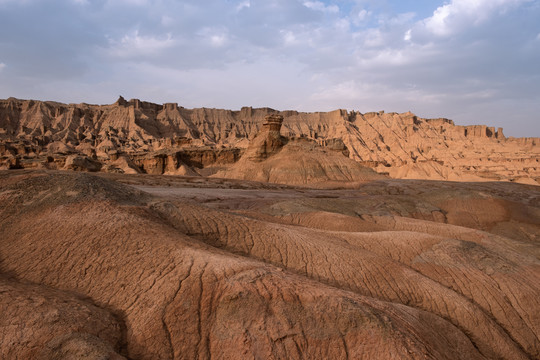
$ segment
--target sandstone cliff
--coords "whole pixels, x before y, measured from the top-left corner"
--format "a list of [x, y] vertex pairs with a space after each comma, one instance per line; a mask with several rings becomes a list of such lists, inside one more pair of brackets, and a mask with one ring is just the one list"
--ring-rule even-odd
[[[110, 105], [66, 104], [9, 98], [0, 102], [0, 167], [7, 168], [32, 167], [65, 168], [67, 156], [76, 154], [103, 163], [101, 171], [170, 173], [198, 171], [210, 165], [225, 165], [235, 163], [264, 123], [265, 116], [274, 114], [284, 116], [282, 135], [291, 138], [308, 138], [324, 146], [331, 146], [336, 139], [345, 146], [344, 151], [352, 159], [381, 173], [386, 173], [393, 177], [406, 178], [462, 180], [504, 180], [539, 184], [540, 138], [506, 138], [502, 130], [484, 126], [459, 126], [447, 119], [423, 119], [411, 113], [364, 113], [341, 110], [323, 113], [305, 113], [294, 111], [277, 111], [267, 108], [254, 109], [249, 107], [236, 111], [204, 108], [198, 109], [187, 109], [172, 103], [160, 105], [134, 99], [127, 101], [122, 98]], [[188, 163], [194, 158], [202, 159], [195, 166]]]

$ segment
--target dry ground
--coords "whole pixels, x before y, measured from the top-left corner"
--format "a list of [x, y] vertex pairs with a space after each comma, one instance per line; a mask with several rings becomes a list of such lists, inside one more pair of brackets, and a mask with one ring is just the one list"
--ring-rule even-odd
[[233, 180], [164, 176], [99, 174], [21, 170], [0, 171], [0, 359], [191, 359], [198, 358], [237, 359], [327, 359], [529, 359], [540, 358], [540, 187], [510, 183], [462, 183], [427, 181], [385, 180], [350, 185], [348, 189], [313, 189]]

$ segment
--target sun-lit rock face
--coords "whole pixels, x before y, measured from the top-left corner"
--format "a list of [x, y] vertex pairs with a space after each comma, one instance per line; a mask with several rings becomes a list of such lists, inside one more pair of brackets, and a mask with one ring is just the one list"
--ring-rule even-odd
[[274, 114], [273, 115], [269, 115], [265, 116], [265, 120], [262, 125], [263, 129], [269, 132], [275, 132], [280, 133], [282, 124], [284, 119], [282, 115]]
[[[507, 138], [501, 129], [483, 125], [461, 126], [446, 118], [425, 119], [410, 113], [374, 112], [364, 113], [342, 110], [310, 113], [246, 107], [236, 111], [209, 108], [187, 109], [175, 103], [155, 104], [136, 99], [126, 100], [121, 97], [116, 103], [109, 105], [71, 104], [14, 99], [0, 100], [0, 168], [64, 168], [67, 155], [82, 155], [102, 163], [101, 171], [124, 172], [145, 172], [147, 168], [163, 173], [190, 173], [211, 174], [237, 161], [241, 154], [256, 143], [260, 151], [252, 154], [254, 159], [264, 160], [280, 151], [282, 137], [311, 139], [325, 148], [339, 144], [350, 159], [395, 178], [436, 179], [458, 181], [512, 181], [537, 184], [540, 179], [540, 138]], [[252, 140], [261, 130], [266, 131], [266, 140]], [[204, 156], [206, 160], [190, 166], [190, 159]], [[131, 165], [143, 158], [145, 166], [137, 169]], [[163, 156], [172, 160], [163, 165]], [[283, 119], [279, 135], [280, 115]], [[123, 156], [126, 160], [118, 163]]]

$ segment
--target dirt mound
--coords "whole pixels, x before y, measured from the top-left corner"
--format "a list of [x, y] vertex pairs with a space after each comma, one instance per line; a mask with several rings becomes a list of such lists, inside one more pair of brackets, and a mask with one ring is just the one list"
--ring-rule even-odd
[[[368, 183], [355, 190], [313, 190], [245, 184], [245, 189], [226, 187], [237, 183], [231, 180], [170, 178], [114, 175], [121, 181], [135, 181], [155, 195], [100, 177], [82, 173], [11, 171], [0, 172], [0, 270], [1, 348], [3, 358], [83, 356], [149, 359], [205, 358], [340, 358], [467, 359], [500, 358], [524, 359], [540, 357], [539, 327], [540, 261], [530, 253], [539, 243], [500, 236], [487, 217], [460, 226], [448, 224], [445, 216], [459, 220], [468, 212], [477, 215], [481, 205], [472, 205], [477, 197], [496, 202], [504, 211], [496, 219], [538, 226], [539, 194], [535, 187], [516, 184], [464, 184], [380, 181]], [[448, 202], [459, 197], [461, 204]], [[202, 202], [197, 194], [207, 194]]]
[[267, 117], [262, 129], [251, 142], [248, 148], [239, 161], [224, 170], [219, 171], [213, 176], [218, 177], [295, 185], [307, 185], [316, 186], [321, 184], [329, 186], [335, 186], [341, 183], [353, 183], [385, 178], [385, 176], [378, 174], [374, 171], [344, 156], [341, 149], [336, 150], [322, 147], [312, 140], [304, 138], [292, 139], [284, 138], [280, 134], [283, 118], [277, 114]]
[[52, 289], [46, 286], [26, 284], [5, 278], [0, 274], [0, 311], [5, 315], [0, 318], [0, 355], [2, 359], [93, 359], [102, 358], [119, 360], [124, 358], [116, 352], [121, 346], [123, 333], [121, 325], [112, 313], [96, 306], [86, 299], [77, 296], [68, 292]]
[[248, 158], [243, 158], [229, 168], [213, 175], [217, 177], [230, 178], [296, 185], [306, 185], [315, 186], [325, 184], [329, 186], [338, 186], [349, 182], [354, 183], [386, 178], [371, 169], [343, 156], [341, 153], [322, 148], [312, 141], [303, 139], [290, 140], [277, 154], [263, 161], [254, 161]]
[[486, 179], [474, 174], [470, 173], [465, 174], [459, 170], [454, 169], [450, 167], [441, 165], [441, 164], [435, 161], [422, 161], [393, 167], [389, 169], [387, 169], [389, 174], [392, 178], [405, 179], [422, 179], [439, 180], [462, 181], [485, 181]]

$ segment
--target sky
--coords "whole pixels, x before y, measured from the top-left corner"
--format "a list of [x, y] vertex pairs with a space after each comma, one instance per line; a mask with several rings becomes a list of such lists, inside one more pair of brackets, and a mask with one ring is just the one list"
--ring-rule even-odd
[[0, 0], [0, 98], [51, 100], [69, 103], [111, 104], [120, 96], [159, 103], [174, 102], [188, 108], [201, 107], [239, 109], [243, 106], [268, 107], [280, 110], [328, 111], [340, 108], [361, 111], [412, 112], [423, 118], [447, 117], [462, 125], [481, 124], [504, 128], [506, 136], [540, 136], [540, 0], [254, 0]]

